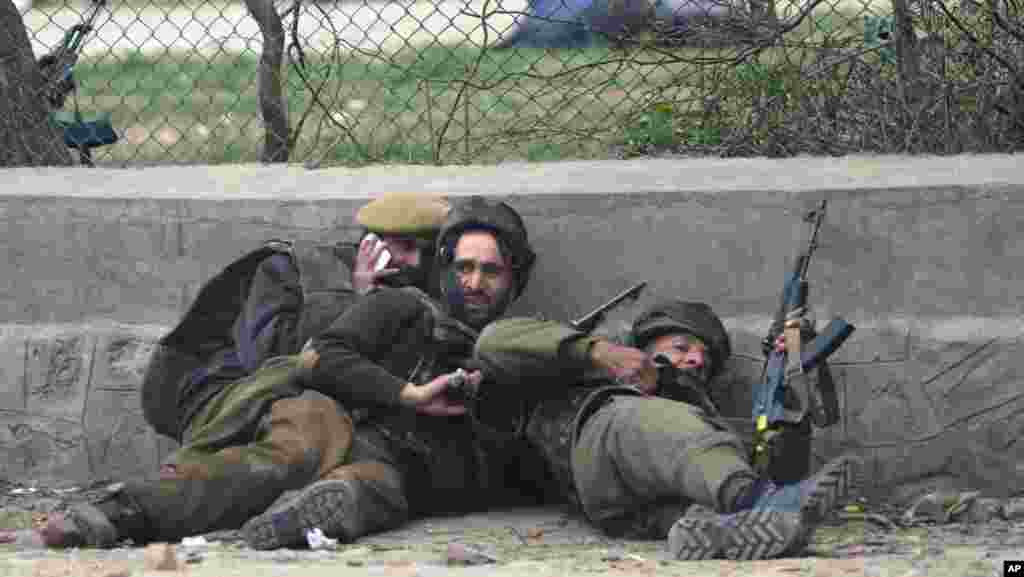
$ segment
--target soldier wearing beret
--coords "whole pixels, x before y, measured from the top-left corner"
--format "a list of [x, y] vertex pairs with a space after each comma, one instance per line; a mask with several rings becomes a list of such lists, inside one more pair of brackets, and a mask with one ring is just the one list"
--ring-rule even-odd
[[[346, 461], [351, 451], [353, 424], [347, 412], [330, 396], [294, 384], [287, 359], [366, 293], [378, 286], [433, 286], [433, 242], [450, 209], [447, 201], [437, 196], [397, 193], [384, 195], [359, 209], [355, 220], [362, 228], [359, 245], [273, 241], [237, 260], [205, 284], [182, 321], [157, 344], [142, 383], [143, 413], [158, 432], [181, 443], [181, 448], [167, 458], [155, 478], [117, 483], [100, 502], [71, 507], [65, 515], [52, 515], [40, 536], [48, 546], [111, 546], [124, 537], [135, 541], [172, 540], [208, 531], [238, 528], [248, 519], [264, 510], [285, 491], [305, 486]], [[380, 259], [385, 249], [391, 257], [386, 263]]]
[[[824, 515], [846, 493], [853, 458], [843, 457], [829, 463], [807, 480], [785, 483], [759, 476], [752, 470], [743, 442], [720, 417], [707, 392], [712, 379], [721, 372], [731, 353], [730, 339], [718, 317], [703, 303], [670, 300], [652, 307], [636, 319], [628, 336], [617, 341], [585, 334], [559, 323], [526, 318], [499, 319], [482, 332], [475, 352], [489, 377], [487, 384], [515, 390], [535, 400], [524, 425], [526, 437], [544, 454], [565, 494], [591, 522], [613, 536], [667, 540], [670, 553], [681, 559], [729, 558], [734, 559], [770, 558], [798, 553]], [[693, 505], [701, 505], [706, 514], [696, 514]]]

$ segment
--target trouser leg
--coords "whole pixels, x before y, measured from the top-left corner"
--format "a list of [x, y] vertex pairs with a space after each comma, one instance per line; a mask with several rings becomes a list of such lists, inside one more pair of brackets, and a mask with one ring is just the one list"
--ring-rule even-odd
[[728, 509], [730, 505], [722, 490], [727, 483], [738, 477], [754, 479], [741, 441], [727, 428], [706, 417], [699, 409], [687, 404], [660, 398], [616, 397], [588, 418], [573, 449], [572, 466], [574, 485], [584, 512], [591, 521], [608, 532], [653, 538], [665, 538], [674, 515], [683, 513], [689, 504], [695, 503], [720, 511]]
[[[351, 448], [352, 420], [334, 400], [314, 391], [305, 391], [300, 396], [275, 400], [249, 443], [212, 450], [200, 440], [177, 451], [162, 470], [160, 478], [129, 483], [109, 502], [99, 507], [115, 514], [114, 522], [122, 536], [140, 540], [176, 540], [189, 535], [216, 530], [238, 528], [250, 517], [264, 510], [284, 491], [305, 485], [344, 462]], [[122, 514], [125, 507], [136, 510], [141, 514], [134, 516]]]
[[350, 542], [365, 535], [398, 527], [408, 519], [410, 512], [406, 491], [405, 475], [388, 443], [371, 430], [362, 430], [354, 437], [351, 461], [330, 470], [317, 481], [299, 490], [286, 493], [268, 509], [245, 523], [242, 530], [248, 545], [258, 549], [303, 546], [306, 530], [319, 529], [328, 537]]

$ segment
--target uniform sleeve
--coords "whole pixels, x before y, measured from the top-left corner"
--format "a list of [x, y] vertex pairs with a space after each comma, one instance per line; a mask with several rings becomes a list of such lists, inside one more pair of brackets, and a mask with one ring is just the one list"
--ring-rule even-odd
[[593, 368], [589, 356], [591, 347], [598, 337], [586, 335], [564, 324], [528, 318], [508, 318], [491, 323], [482, 332], [475, 348], [475, 356], [498, 381], [515, 382], [522, 386], [536, 379], [547, 381], [554, 379], [572, 384]]
[[399, 394], [408, 381], [394, 375], [381, 363], [394, 354], [395, 343], [406, 341], [402, 334], [412, 330], [422, 330], [429, 313], [416, 297], [398, 290], [382, 289], [363, 297], [338, 318], [324, 331], [312, 339], [312, 349], [319, 355], [316, 364], [305, 376], [306, 386], [316, 389], [344, 403], [349, 402], [359, 405], [371, 404], [395, 406], [399, 404]]
[[259, 265], [249, 285], [249, 293], [240, 315], [233, 326], [237, 357], [247, 373], [254, 371], [268, 358], [297, 352], [296, 333], [299, 314], [302, 304], [302, 294], [297, 270], [287, 254], [278, 253], [264, 259]]

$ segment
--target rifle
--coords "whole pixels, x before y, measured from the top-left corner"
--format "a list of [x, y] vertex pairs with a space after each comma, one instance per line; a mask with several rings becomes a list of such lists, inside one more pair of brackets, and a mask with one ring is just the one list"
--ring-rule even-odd
[[[821, 333], [811, 339], [813, 325], [807, 318], [807, 298], [809, 286], [807, 275], [808, 264], [817, 246], [817, 236], [825, 215], [826, 200], [822, 200], [819, 206], [805, 215], [804, 220], [814, 225], [806, 249], [798, 255], [792, 271], [787, 275], [779, 306], [768, 334], [762, 343], [767, 358], [762, 373], [762, 383], [755, 387], [752, 416], [755, 426], [752, 461], [756, 469], [763, 474], [768, 470], [772, 456], [771, 443], [773, 437], [787, 427], [804, 425], [807, 417], [818, 427], [829, 427], [839, 421], [838, 401], [831, 378], [815, 378], [812, 372], [822, 367], [829, 356], [839, 348], [856, 328], [841, 318], [834, 318]], [[800, 403], [796, 409], [786, 408], [787, 393], [795, 393]], [[776, 351], [774, 342], [779, 333], [785, 336], [785, 351]]]
[[642, 281], [619, 294], [608, 301], [582, 317], [569, 323], [571, 327], [578, 331], [588, 334], [595, 330], [604, 320], [608, 312], [614, 309], [626, 300], [636, 300], [647, 284], [646, 281]]
[[[646, 286], [646, 281], [642, 281], [619, 294], [582, 317], [569, 323], [575, 330], [589, 334], [603, 322], [608, 312], [620, 305], [624, 301], [637, 299]], [[448, 398], [455, 401], [463, 401], [470, 400], [476, 397], [478, 392], [468, 385], [466, 370], [459, 368], [449, 382], [447, 392]], [[471, 363], [466, 368], [474, 369]]]

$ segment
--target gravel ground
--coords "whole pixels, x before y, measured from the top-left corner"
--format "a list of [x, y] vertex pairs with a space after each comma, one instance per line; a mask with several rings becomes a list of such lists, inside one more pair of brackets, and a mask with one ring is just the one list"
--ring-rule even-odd
[[[861, 515], [845, 515], [820, 528], [805, 556], [799, 558], [750, 562], [709, 561], [684, 563], [666, 558], [662, 542], [613, 541], [591, 530], [576, 517], [557, 509], [516, 509], [457, 517], [431, 518], [333, 550], [283, 550], [262, 552], [246, 549], [234, 531], [206, 534], [207, 546], [188, 547], [177, 544], [165, 554], [173, 557], [173, 569], [158, 569], [154, 548], [128, 547], [102, 551], [88, 550], [44, 551], [17, 545], [0, 545], [0, 577], [20, 575], [102, 577], [188, 575], [197, 577], [256, 576], [322, 576], [373, 575], [430, 577], [436, 575], [474, 576], [639, 575], [781, 577], [834, 577], [843, 575], [879, 577], [990, 577], [1002, 575], [1002, 560], [1024, 558], [1024, 523], [998, 520], [975, 524], [886, 526], [886, 519], [897, 519], [895, 512], [877, 508], [866, 521]], [[62, 502], [90, 499], [103, 487], [99, 485], [62, 493], [60, 488], [38, 489], [32, 493], [12, 494], [13, 486], [2, 487], [0, 527], [25, 527], [43, 520], [48, 512], [62, 508]], [[486, 563], [467, 566], [448, 565], [449, 548], [452, 544], [467, 545], [483, 553]]]

